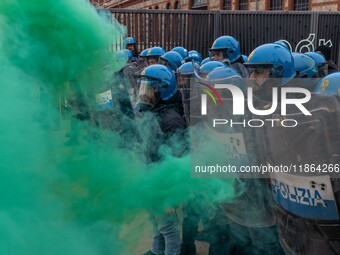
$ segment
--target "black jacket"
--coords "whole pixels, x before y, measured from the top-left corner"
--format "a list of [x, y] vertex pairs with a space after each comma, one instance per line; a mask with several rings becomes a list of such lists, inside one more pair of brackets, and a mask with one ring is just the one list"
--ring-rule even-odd
[[250, 76], [249, 70], [243, 65], [244, 63], [242, 56], [240, 58], [236, 60], [232, 65], [231, 63], [231, 67], [235, 69], [241, 76], [243, 78], [249, 78]]
[[141, 134], [143, 141], [146, 157], [146, 162], [155, 162], [162, 159], [162, 154], [160, 150], [161, 145], [169, 148], [173, 156], [180, 157], [188, 151], [187, 130], [187, 125], [183, 115], [183, 109], [180, 100], [180, 94], [176, 93], [174, 97], [166, 102], [161, 101], [142, 116], [144, 119], [140, 125], [141, 129]]
[[338, 68], [336, 64], [331, 60], [330, 60], [327, 62], [328, 66], [328, 74], [332, 74], [333, 73], [338, 72]]

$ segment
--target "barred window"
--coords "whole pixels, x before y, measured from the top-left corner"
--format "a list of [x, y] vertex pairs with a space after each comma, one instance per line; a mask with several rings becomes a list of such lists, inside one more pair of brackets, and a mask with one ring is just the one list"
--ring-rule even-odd
[[282, 0], [270, 0], [270, 10], [282, 10]]
[[231, 0], [224, 0], [224, 9], [227, 10], [231, 10]]
[[248, 10], [248, 0], [239, 0], [239, 10]]
[[309, 9], [309, 0], [295, 0], [294, 3], [294, 10], [297, 11], [308, 11]]

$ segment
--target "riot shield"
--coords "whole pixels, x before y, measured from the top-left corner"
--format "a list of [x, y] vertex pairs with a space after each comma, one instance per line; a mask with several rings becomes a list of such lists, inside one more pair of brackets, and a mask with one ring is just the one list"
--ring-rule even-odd
[[[199, 86], [196, 85], [200, 83], [198, 83], [189, 75], [190, 76], [182, 75], [177, 75], [177, 90], [179, 90], [181, 95], [182, 102], [184, 114], [184, 117], [188, 126], [197, 124], [197, 119], [200, 120], [200, 116], [194, 114], [198, 112], [199, 104], [200, 106], [200, 101], [198, 95]], [[191, 92], [194, 91], [196, 92]]]
[[91, 108], [91, 121], [102, 130], [110, 130], [119, 135], [122, 141], [133, 141], [136, 137], [136, 130], [134, 118], [134, 114], [131, 102], [131, 98], [128, 90], [134, 85], [131, 85], [131, 76], [126, 76], [125, 74], [131, 74], [132, 69], [128, 67], [128, 71], [124, 73], [124, 69], [114, 75], [109, 68], [106, 68], [107, 76], [112, 78], [104, 82], [104, 84], [98, 84], [94, 87], [92, 95], [88, 95]]
[[[233, 110], [239, 108], [235, 103], [235, 93], [223, 86], [229, 84], [246, 95], [247, 88], [246, 81], [239, 76], [235, 76], [224, 79], [213, 84], [203, 80], [195, 83], [195, 90], [191, 90], [192, 94], [191, 97], [199, 98], [199, 108], [196, 102], [191, 104], [191, 122], [195, 121], [196, 125], [191, 127], [190, 133], [191, 145], [191, 176], [198, 178], [235, 178], [234, 184], [235, 198], [232, 202], [221, 201], [220, 206], [228, 218], [240, 225], [248, 227], [269, 227], [275, 224], [273, 212], [271, 209], [272, 203], [268, 179], [262, 178], [266, 176], [258, 171], [248, 171], [252, 168], [257, 167], [265, 163], [265, 156], [261, 148], [263, 147], [262, 132], [255, 128], [247, 124], [255, 117], [244, 106], [244, 114], [240, 115], [235, 115]], [[245, 96], [241, 102], [246, 105]]]
[[127, 87], [126, 88], [128, 92], [130, 98], [131, 104], [134, 106], [136, 104], [138, 95], [138, 91], [139, 89], [137, 81], [137, 77], [139, 74], [139, 70], [136, 65], [135, 63], [129, 63], [123, 68], [123, 72], [126, 83], [123, 85]]
[[[238, 76], [225, 79], [219, 83], [213, 84], [203, 80], [194, 80], [194, 87], [191, 87], [191, 98], [197, 99], [190, 102], [190, 121], [197, 123], [203, 136], [207, 138], [207, 144], [203, 147], [210, 147], [213, 152], [207, 153], [208, 157], [196, 157], [194, 153], [192, 159], [197, 160], [196, 164], [192, 160], [192, 175], [197, 173], [193, 166], [202, 165], [210, 166], [212, 171], [213, 165], [222, 167], [219, 171], [209, 172], [212, 175], [223, 178], [234, 177], [236, 172], [238, 177], [252, 178], [257, 176], [256, 172], [243, 174], [241, 167], [253, 165], [259, 165], [264, 162], [264, 155], [261, 150], [262, 144], [262, 133], [247, 124], [253, 119], [253, 115], [244, 106], [244, 115], [234, 115], [234, 109], [238, 107], [235, 103], [233, 92], [223, 86], [228, 84], [233, 86], [246, 95], [246, 81]], [[191, 139], [192, 143], [193, 153], [200, 149], [195, 145], [196, 135], [194, 131], [191, 137], [195, 137], [195, 139]], [[209, 160], [214, 163], [209, 165], [200, 160]], [[246, 96], [242, 99], [242, 104], [246, 105]], [[216, 155], [216, 157], [211, 155], [210, 154]]]
[[[306, 116], [294, 106], [287, 107], [287, 115], [283, 116], [278, 113], [272, 115], [272, 119], [278, 119], [278, 125], [274, 128], [266, 126], [266, 145], [267, 163], [274, 165], [286, 165], [290, 170], [286, 172], [271, 172], [272, 195], [274, 200], [277, 214], [277, 224], [281, 244], [286, 254], [340, 254], [340, 226], [339, 217], [340, 187], [338, 178], [340, 170], [340, 101], [338, 96], [327, 94], [312, 94], [311, 99], [304, 105], [312, 115]], [[282, 125], [283, 120], [294, 120], [298, 125], [287, 128]]]
[[287, 112], [289, 113], [285, 116], [273, 114], [272, 118], [282, 122], [284, 120], [294, 120], [298, 123], [296, 127], [291, 127], [287, 128], [279, 124], [274, 128], [267, 128], [268, 142], [268, 154], [270, 163], [277, 165], [281, 164], [285, 165], [294, 164], [327, 164], [340, 162], [340, 108], [339, 99], [335, 96], [324, 94], [313, 94], [310, 101], [304, 105], [312, 115], [308, 117], [302, 113], [296, 107], [288, 105]]

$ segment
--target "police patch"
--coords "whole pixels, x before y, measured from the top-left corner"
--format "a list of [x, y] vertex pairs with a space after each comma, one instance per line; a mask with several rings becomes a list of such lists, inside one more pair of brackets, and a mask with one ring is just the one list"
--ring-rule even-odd
[[324, 80], [324, 81], [321, 86], [321, 90], [322, 92], [326, 90], [325, 89], [328, 87], [329, 83], [329, 80]]
[[248, 57], [248, 62], [249, 62], [251, 58], [254, 54], [254, 50], [253, 53], [252, 51]]
[[97, 106], [98, 110], [105, 110], [111, 108], [113, 105], [112, 94], [111, 90], [107, 90], [107, 91], [100, 93], [99, 93], [95, 95], [96, 101]]
[[277, 204], [291, 213], [304, 218], [316, 220], [339, 220], [339, 216], [330, 178], [329, 176], [302, 176], [279, 173], [272, 173], [271, 176], [272, 192], [274, 200]]

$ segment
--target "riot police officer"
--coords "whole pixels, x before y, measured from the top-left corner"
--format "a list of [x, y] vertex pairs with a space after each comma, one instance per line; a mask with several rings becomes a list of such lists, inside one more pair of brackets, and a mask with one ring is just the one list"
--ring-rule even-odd
[[230, 36], [221, 36], [215, 40], [212, 46], [209, 50], [212, 60], [226, 62], [232, 67], [244, 78], [245, 78], [249, 77], [249, 73], [247, 69], [242, 65], [244, 63], [243, 58], [240, 52], [240, 45], [239, 43], [234, 37]]
[[135, 38], [131, 37], [127, 37], [124, 41], [125, 45], [126, 45], [126, 49], [128, 49], [133, 55], [135, 59], [137, 59], [139, 54], [137, 47], [137, 42]]
[[[185, 141], [185, 133], [186, 125], [185, 121], [182, 117], [182, 110], [176, 98], [179, 95], [176, 87], [176, 79], [174, 74], [169, 68], [158, 64], [147, 67], [142, 71], [141, 76], [139, 95], [139, 103], [141, 111], [145, 116], [149, 113], [155, 117], [156, 122], [148, 119], [148, 123], [152, 125], [152, 132], [150, 137], [145, 138], [146, 134], [143, 134], [144, 139], [152, 139], [146, 143], [151, 145], [147, 147], [147, 162], [153, 162], [158, 161], [162, 157], [158, 151], [161, 144], [167, 144], [172, 150], [174, 156], [180, 157], [185, 153], [187, 148], [185, 142], [182, 147], [178, 146], [177, 141]], [[154, 228], [154, 235], [152, 249], [147, 254], [157, 254], [176, 255], [180, 255], [180, 238], [176, 215], [174, 209], [168, 210], [163, 214], [156, 212], [158, 208], [149, 214]], [[181, 138], [175, 139], [177, 144], [172, 144], [174, 140], [172, 136], [184, 136]]]

